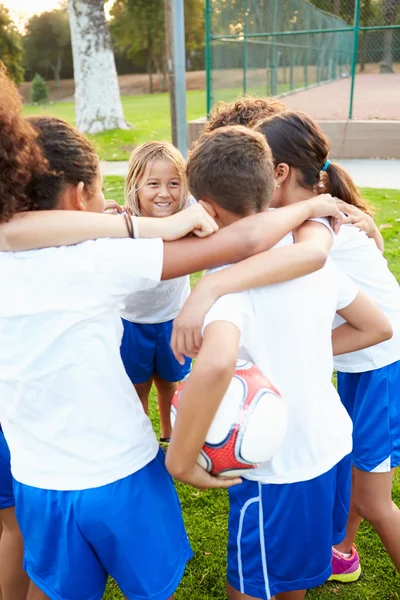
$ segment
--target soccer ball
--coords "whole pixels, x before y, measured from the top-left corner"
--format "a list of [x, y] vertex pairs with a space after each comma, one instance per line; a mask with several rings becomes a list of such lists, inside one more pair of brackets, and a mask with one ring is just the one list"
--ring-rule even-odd
[[[271, 459], [280, 447], [285, 436], [287, 425], [286, 406], [279, 392], [254, 364], [248, 361], [241, 360], [237, 362], [235, 373], [207, 434], [205, 443], [198, 458], [198, 464], [211, 474], [230, 477], [243, 475]], [[181, 396], [185, 386], [186, 379], [179, 384], [172, 401], [171, 416], [172, 427], [174, 425]]]

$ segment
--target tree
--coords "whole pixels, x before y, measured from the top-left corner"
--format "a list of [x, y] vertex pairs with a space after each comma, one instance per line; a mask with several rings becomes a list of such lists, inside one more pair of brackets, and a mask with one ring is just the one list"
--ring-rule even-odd
[[158, 72], [160, 79], [161, 89], [165, 89], [166, 84], [165, 41], [163, 0], [117, 0], [113, 6], [111, 13], [113, 20], [111, 26], [114, 40], [119, 47], [127, 52], [128, 56], [138, 62], [144, 62], [149, 76], [149, 83], [150, 93], [154, 92], [153, 79], [153, 73]]
[[94, 133], [117, 128], [125, 129], [129, 127], [124, 118], [113, 51], [111, 45], [111, 39], [109, 29], [104, 10], [104, 0], [69, 0], [69, 10], [74, 69], [75, 89], [75, 99], [77, 122], [78, 129], [83, 132]]
[[48, 101], [48, 87], [46, 82], [40, 74], [36, 74], [33, 78], [30, 93], [30, 99], [32, 103], [40, 103]]
[[[393, 73], [393, 30], [384, 30], [384, 50], [383, 59], [380, 68], [380, 73]], [[389, 26], [395, 24], [396, 20], [397, 12], [400, 0], [383, 0], [382, 9], [382, 14], [385, 25]]]
[[43, 13], [39, 15], [34, 15], [28, 22], [26, 28], [26, 33], [24, 38], [25, 60], [26, 67], [32, 72], [37, 71], [46, 76], [51, 71], [54, 77], [56, 83], [56, 87], [60, 87], [60, 76], [64, 58], [67, 53], [71, 53], [71, 41], [67, 9], [62, 9]]
[[17, 83], [19, 83], [23, 80], [24, 72], [22, 65], [23, 50], [22, 47], [21, 37], [17, 29], [10, 16], [8, 9], [0, 3], [0, 59], [6, 67], [8, 71], [8, 75]]
[[341, 10], [341, 0], [333, 0], [333, 13], [338, 16], [340, 16]]
[[[153, 74], [157, 72], [160, 82], [160, 90], [166, 90], [166, 49], [164, 11], [164, 0], [118, 0], [114, 3], [111, 13], [111, 29], [113, 41], [117, 48], [125, 52], [137, 64], [144, 64], [149, 76], [150, 93], [154, 91]], [[204, 18], [205, 0], [185, 0], [185, 22], [186, 44], [188, 56], [201, 52], [204, 48]]]

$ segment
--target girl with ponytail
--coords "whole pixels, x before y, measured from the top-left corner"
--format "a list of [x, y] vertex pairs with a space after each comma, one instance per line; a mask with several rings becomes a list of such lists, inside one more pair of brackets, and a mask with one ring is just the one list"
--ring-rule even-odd
[[[330, 146], [328, 140], [318, 125], [305, 114], [287, 111], [261, 122], [256, 128], [267, 139], [273, 154], [277, 187], [273, 202], [274, 207], [285, 206], [306, 199], [313, 193], [326, 192], [340, 199], [339, 206], [350, 217], [347, 221], [359, 223], [359, 218], [370, 239], [357, 227], [343, 225], [335, 239], [330, 255], [337, 265], [365, 292], [373, 299], [390, 320], [393, 330], [393, 338], [368, 349], [335, 357], [335, 367], [338, 372], [338, 392], [353, 421], [353, 460], [354, 472], [352, 502], [346, 537], [333, 551], [333, 579], [340, 581], [355, 581], [361, 572], [358, 555], [354, 543], [360, 522], [363, 517], [375, 528], [396, 568], [400, 572], [400, 509], [392, 502], [392, 484], [396, 467], [400, 465], [400, 425], [398, 417], [398, 407], [400, 403], [400, 288], [381, 253], [383, 249], [382, 237], [371, 216], [371, 210], [362, 198], [348, 173], [341, 167], [330, 160]], [[334, 327], [343, 322], [337, 316]]]

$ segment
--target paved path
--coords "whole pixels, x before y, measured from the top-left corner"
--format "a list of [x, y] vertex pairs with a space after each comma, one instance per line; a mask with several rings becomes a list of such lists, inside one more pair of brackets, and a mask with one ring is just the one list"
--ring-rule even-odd
[[[364, 187], [394, 189], [400, 190], [400, 160], [360, 160], [353, 159], [337, 161], [346, 168], [354, 180], [357, 186]], [[119, 162], [101, 162], [102, 171], [104, 175], [115, 175], [126, 176], [128, 169], [128, 163], [124, 161]]]

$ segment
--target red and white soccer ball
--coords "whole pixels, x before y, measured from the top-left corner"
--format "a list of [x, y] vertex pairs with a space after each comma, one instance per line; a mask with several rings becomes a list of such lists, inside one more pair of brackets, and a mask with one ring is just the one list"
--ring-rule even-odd
[[[279, 392], [254, 364], [248, 361], [239, 360], [233, 378], [213, 420], [197, 462], [201, 466], [211, 474], [225, 476], [240, 476], [270, 460], [279, 449], [284, 439], [287, 427], [287, 414], [285, 404]], [[171, 411], [171, 421], [174, 426], [181, 395], [184, 389], [186, 379], [179, 384], [173, 399]]]

